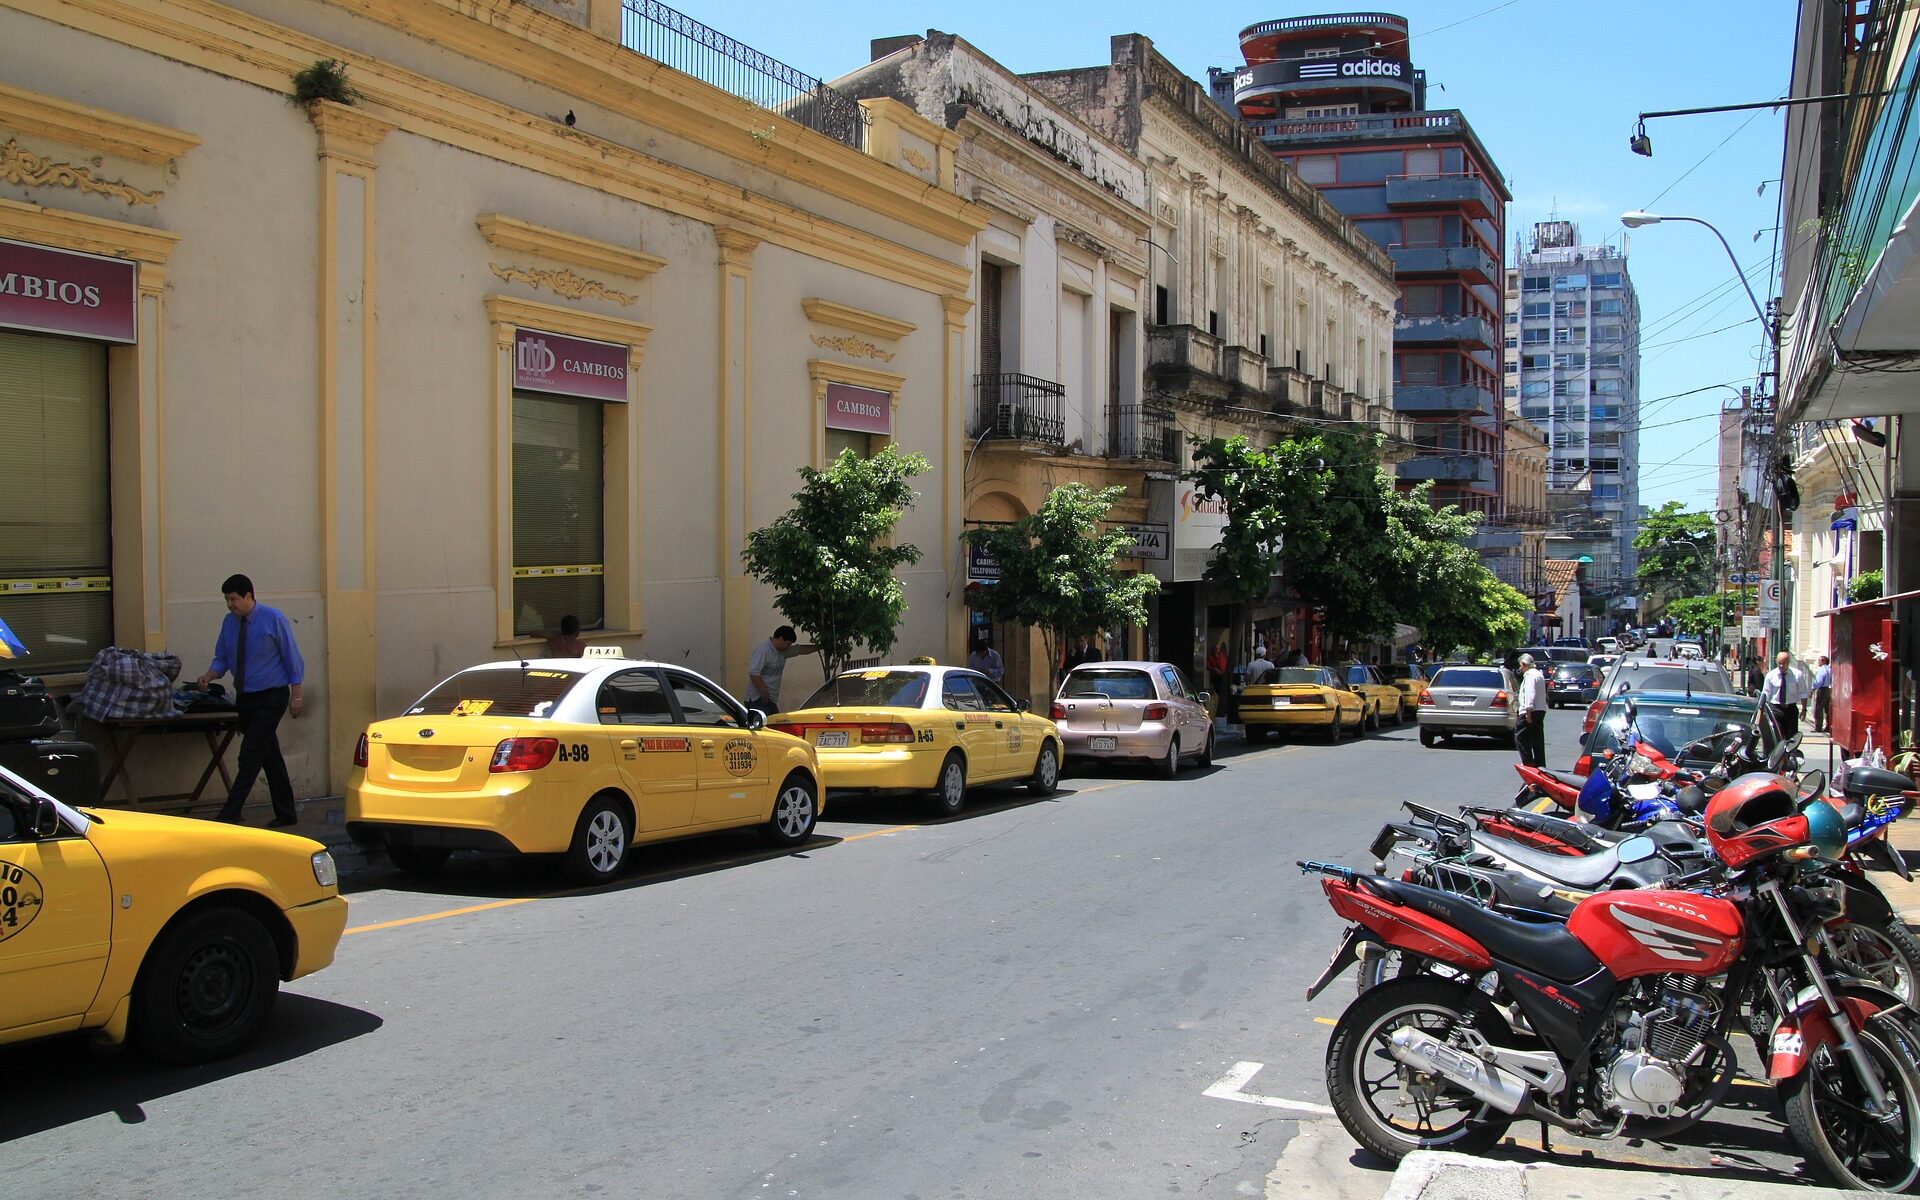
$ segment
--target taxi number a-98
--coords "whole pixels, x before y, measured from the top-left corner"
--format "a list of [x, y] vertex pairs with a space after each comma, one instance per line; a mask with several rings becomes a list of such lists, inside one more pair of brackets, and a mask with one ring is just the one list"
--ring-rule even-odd
[[590, 752], [589, 745], [584, 743], [567, 744], [563, 743], [559, 746], [555, 756], [557, 762], [586, 762], [590, 760]]

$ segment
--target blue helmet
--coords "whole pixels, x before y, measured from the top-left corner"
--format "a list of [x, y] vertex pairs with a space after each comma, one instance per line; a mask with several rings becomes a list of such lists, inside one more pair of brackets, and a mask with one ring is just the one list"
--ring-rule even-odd
[[1807, 843], [1815, 848], [1819, 858], [1829, 861], [1838, 861], [1844, 857], [1848, 841], [1845, 820], [1839, 811], [1818, 795], [1801, 807], [1801, 812], [1807, 819], [1808, 832]]
[[1577, 802], [1578, 808], [1596, 822], [1604, 822], [1612, 814], [1615, 791], [1613, 782], [1597, 764], [1580, 791]]

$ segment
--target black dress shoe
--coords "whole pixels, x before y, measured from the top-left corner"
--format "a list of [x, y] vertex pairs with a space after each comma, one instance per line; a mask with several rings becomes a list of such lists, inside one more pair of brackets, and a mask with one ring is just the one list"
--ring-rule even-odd
[[268, 828], [275, 828], [295, 825], [299, 822], [297, 817], [283, 817], [275, 816], [268, 824]]

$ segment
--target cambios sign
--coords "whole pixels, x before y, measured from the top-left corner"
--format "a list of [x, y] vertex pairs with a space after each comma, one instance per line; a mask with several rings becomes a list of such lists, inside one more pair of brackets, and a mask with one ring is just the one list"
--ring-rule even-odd
[[106, 342], [131, 343], [136, 341], [137, 264], [126, 260], [78, 253], [0, 239], [0, 327], [64, 335]]

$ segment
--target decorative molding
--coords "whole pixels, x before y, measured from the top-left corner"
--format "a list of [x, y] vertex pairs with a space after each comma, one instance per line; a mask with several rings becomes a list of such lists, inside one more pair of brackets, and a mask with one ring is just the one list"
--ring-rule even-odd
[[915, 331], [917, 324], [817, 297], [808, 297], [801, 302], [808, 320], [888, 340], [897, 340]]
[[577, 300], [589, 296], [630, 306], [637, 301], [638, 296], [610, 288], [600, 282], [583, 277], [568, 269], [530, 269], [489, 263], [492, 273], [502, 280], [521, 283], [534, 288], [546, 288], [566, 298]]
[[906, 383], [906, 376], [871, 368], [819, 359], [808, 359], [809, 378], [815, 383], [834, 382], [895, 393], [896, 399]]
[[900, 150], [900, 158], [910, 166], [920, 171], [931, 171], [934, 164], [923, 154], [913, 147], [903, 146]]
[[[140, 262], [145, 267], [163, 267], [181, 236], [175, 233], [13, 201], [0, 198], [0, 237]], [[145, 286], [145, 270], [141, 284]]]
[[0, 84], [0, 127], [116, 157], [159, 165], [181, 156], [203, 143], [193, 134], [95, 108]]
[[667, 259], [640, 251], [568, 233], [496, 213], [479, 216], [476, 223], [484, 239], [496, 249], [533, 254], [593, 270], [644, 280], [668, 264]]
[[763, 240], [759, 237], [732, 226], [716, 225], [713, 230], [721, 264], [725, 267], [737, 267], [750, 270], [753, 253]]
[[308, 115], [319, 134], [321, 156], [356, 162], [370, 168], [374, 166], [373, 151], [396, 126], [391, 123], [334, 101], [316, 100], [306, 104]]
[[[639, 322], [516, 297], [494, 294], [484, 298], [484, 306], [489, 320], [497, 326], [533, 329], [629, 346], [629, 361], [637, 367], [652, 327]], [[498, 345], [511, 346], [512, 339], [509, 333], [503, 341], [496, 339]]]
[[882, 350], [873, 343], [851, 335], [832, 336], [813, 334], [809, 338], [818, 348], [835, 350], [854, 358], [870, 358], [890, 363], [897, 355], [893, 352]]
[[964, 324], [965, 318], [974, 306], [974, 302], [962, 296], [942, 295], [941, 301], [945, 323], [949, 329], [960, 329]]
[[59, 162], [35, 154], [20, 146], [17, 139], [9, 139], [0, 149], [0, 181], [31, 187], [60, 186], [118, 199], [130, 205], [155, 204], [165, 195], [163, 191], [144, 192], [121, 181], [96, 180], [88, 168]]

